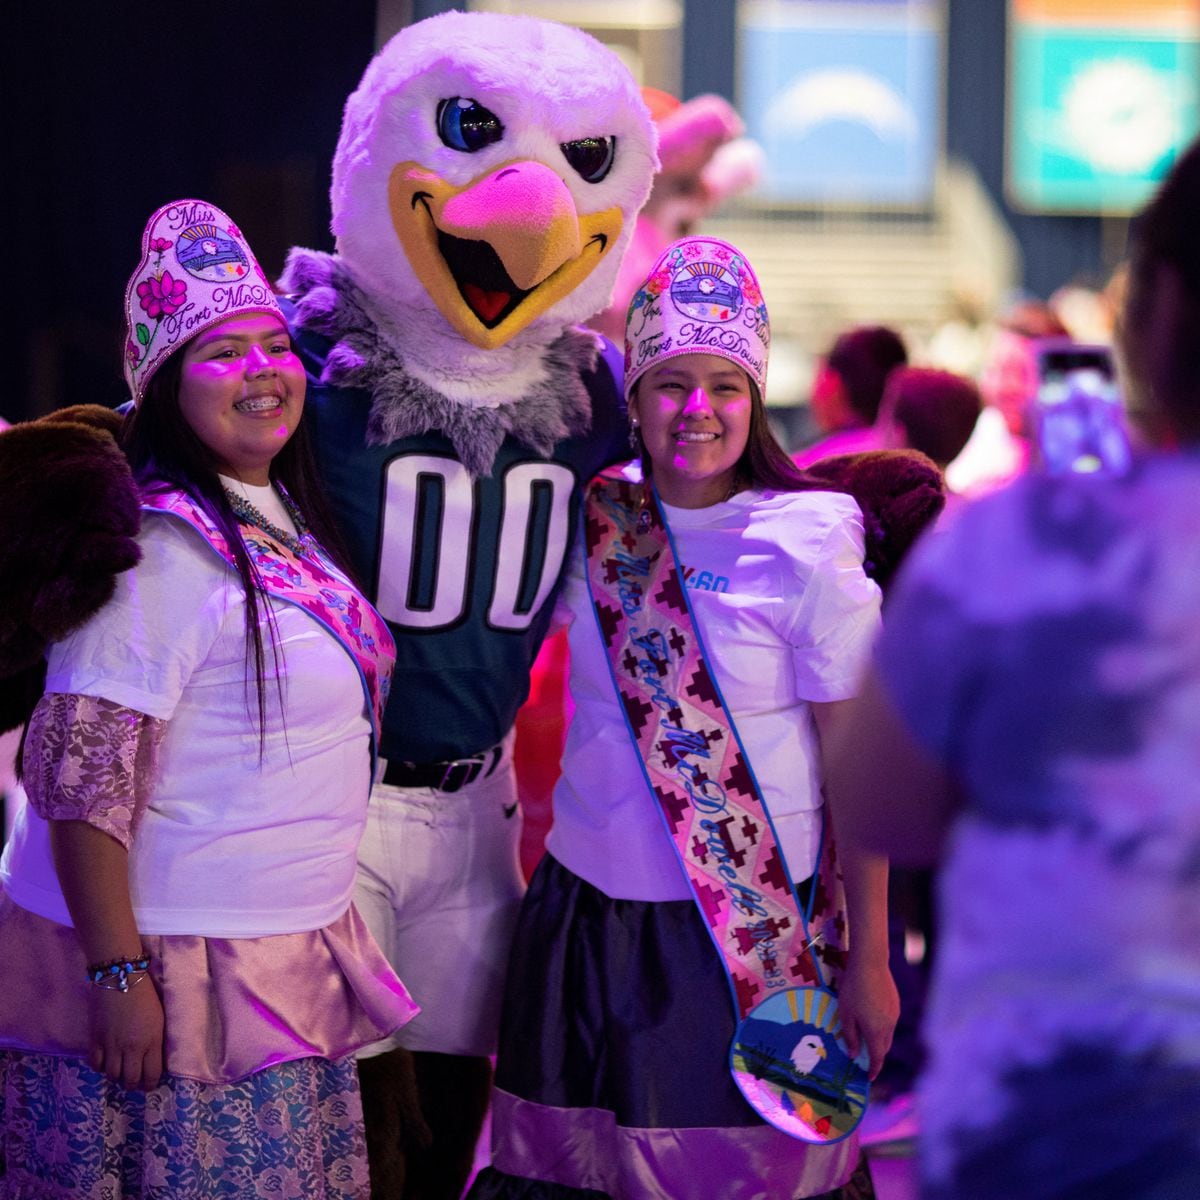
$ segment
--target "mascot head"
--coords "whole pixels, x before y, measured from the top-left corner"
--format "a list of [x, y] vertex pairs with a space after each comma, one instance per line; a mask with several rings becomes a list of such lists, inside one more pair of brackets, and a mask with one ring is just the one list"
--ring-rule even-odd
[[523, 335], [544, 343], [606, 306], [636, 215], [648, 194], [657, 164], [653, 123], [633, 78], [615, 54], [578, 29], [532, 18], [498, 14], [451, 12], [419, 22], [395, 35], [370, 63], [358, 88], [348, 100], [333, 168], [332, 207], [338, 254], [375, 310], [385, 308], [393, 321], [443, 322], [470, 344], [489, 351]]

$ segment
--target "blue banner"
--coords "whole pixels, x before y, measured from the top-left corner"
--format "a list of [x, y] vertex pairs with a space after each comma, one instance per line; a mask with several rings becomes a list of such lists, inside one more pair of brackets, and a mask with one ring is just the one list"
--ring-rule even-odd
[[757, 195], [763, 199], [782, 202], [917, 206], [930, 202], [941, 137], [941, 8], [931, 0], [850, 0], [841, 4], [812, 0], [745, 0], [739, 5], [738, 106], [750, 133], [766, 150], [767, 166]]

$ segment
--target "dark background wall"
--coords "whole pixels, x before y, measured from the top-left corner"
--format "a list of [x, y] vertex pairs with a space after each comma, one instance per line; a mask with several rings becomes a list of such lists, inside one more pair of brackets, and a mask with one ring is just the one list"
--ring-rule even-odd
[[[0, 33], [0, 72], [7, 90], [8, 153], [4, 181], [5, 276], [16, 365], [0, 394], [0, 416], [18, 420], [78, 401], [118, 404], [125, 396], [119, 368], [123, 288], [136, 259], [142, 225], [152, 209], [171, 199], [195, 195], [223, 206], [244, 230], [270, 275], [279, 272], [288, 245], [329, 248], [328, 174], [343, 105], [373, 51], [377, 11], [373, 0], [301, 3], [279, 0], [208, 0], [203, 6], [137, 0], [116, 0], [103, 4], [61, 6], [42, 19], [25, 17]], [[1104, 269], [1101, 224], [1096, 219], [1021, 215], [1008, 210], [1003, 197], [1005, 6], [1001, 0], [948, 0], [946, 152], [971, 161], [1006, 215], [1024, 250], [1027, 289], [1042, 296], [1078, 274]], [[711, 90], [733, 97], [735, 45], [732, 0], [686, 0], [683, 36], [685, 96]], [[411, 0], [414, 19], [462, 6], [440, 0]]]
[[244, 231], [270, 275], [280, 271], [288, 245], [329, 247], [328, 177], [344, 102], [374, 50], [375, 6], [372, 0], [300, 4], [275, 0], [205, 0], [205, 4], [115, 0], [101, 4], [47, 6], [45, 19], [27, 17], [0, 33], [0, 71], [13, 102], [6, 106], [5, 270], [18, 363], [0, 394], [0, 416], [13, 420], [76, 402], [120, 403], [126, 395], [120, 373], [121, 315], [125, 283], [137, 260], [143, 223], [156, 207], [172, 199], [197, 196], [225, 208]]

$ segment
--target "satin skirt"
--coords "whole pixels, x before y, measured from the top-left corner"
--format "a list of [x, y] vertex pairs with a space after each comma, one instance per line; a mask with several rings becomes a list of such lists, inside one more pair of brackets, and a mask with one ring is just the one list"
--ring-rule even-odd
[[735, 1025], [729, 984], [703, 922], [691, 900], [654, 903], [611, 899], [547, 856], [539, 864], [523, 906], [505, 990], [493, 1112], [493, 1164], [474, 1184], [470, 1200], [713, 1200], [780, 1200], [831, 1195], [847, 1200], [874, 1196], [855, 1136], [830, 1146], [808, 1146], [764, 1123], [741, 1096], [728, 1070], [728, 1056]]
[[[142, 940], [165, 1013], [164, 1055], [166, 1072], [206, 1083], [230, 1083], [278, 1063], [314, 1055], [337, 1060], [393, 1032], [419, 1011], [352, 906], [325, 929], [255, 938], [221, 939], [187, 935], [144, 935]], [[6, 968], [6, 991], [0, 1010], [0, 1048], [86, 1059], [90, 1047], [89, 1002], [92, 985], [86, 981], [84, 954], [74, 930], [22, 909], [0, 888], [0, 960]]]

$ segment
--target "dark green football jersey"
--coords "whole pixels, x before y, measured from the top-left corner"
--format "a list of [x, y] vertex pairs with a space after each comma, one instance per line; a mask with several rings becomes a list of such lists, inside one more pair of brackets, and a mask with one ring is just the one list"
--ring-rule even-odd
[[619, 352], [608, 342], [594, 372], [583, 377], [592, 401], [592, 427], [587, 435], [561, 440], [546, 457], [509, 437], [502, 443], [490, 473], [472, 480], [446, 437], [435, 432], [403, 438], [383, 446], [369, 446], [365, 437], [371, 397], [366, 390], [319, 383], [330, 341], [318, 333], [296, 330], [297, 347], [308, 373], [307, 406], [323, 478], [360, 579], [396, 638], [398, 657], [380, 745], [384, 757], [420, 763], [463, 757], [495, 745], [509, 730], [528, 691], [529, 671], [547, 629], [564, 566], [577, 532], [581, 486], [602, 468], [629, 455]]

